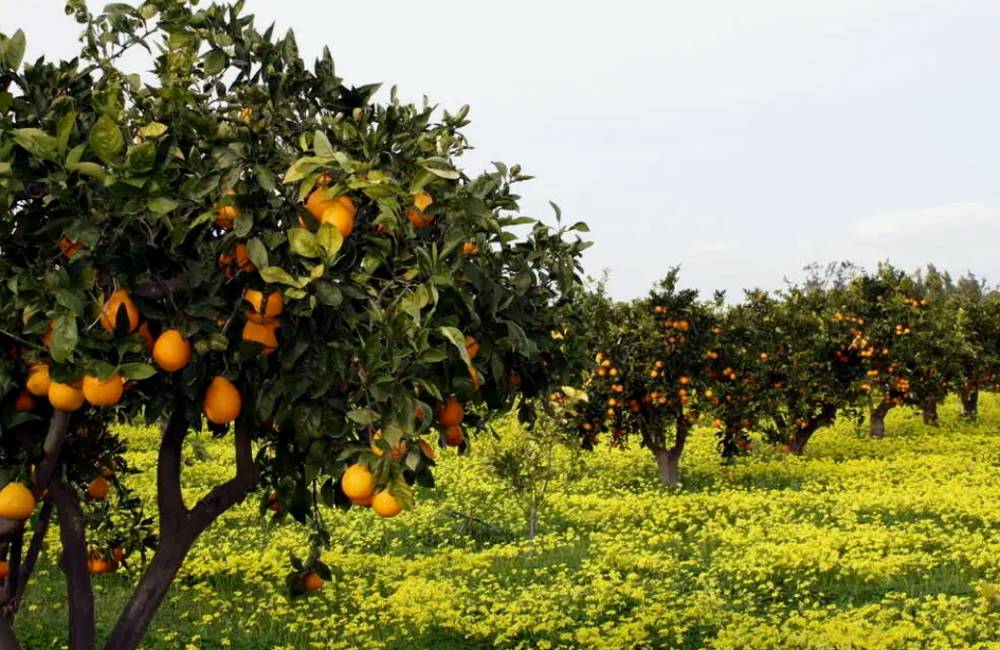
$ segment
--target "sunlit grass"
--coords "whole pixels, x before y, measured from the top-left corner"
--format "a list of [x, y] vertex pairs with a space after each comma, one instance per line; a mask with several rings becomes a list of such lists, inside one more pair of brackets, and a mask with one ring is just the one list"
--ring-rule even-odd
[[[522, 515], [507, 492], [484, 472], [477, 458], [444, 453], [436, 492], [420, 492], [417, 509], [394, 520], [380, 520], [365, 510], [328, 513], [335, 530], [334, 547], [323, 555], [337, 577], [317, 596], [291, 601], [283, 588], [289, 551], [305, 548], [306, 531], [292, 525], [269, 528], [258, 519], [256, 500], [228, 514], [202, 538], [153, 626], [147, 648], [471, 648], [514, 647], [909, 648], [1000, 647], [1000, 613], [975, 591], [978, 584], [1000, 582], [1000, 414], [993, 396], [985, 396], [980, 423], [959, 422], [954, 404], [943, 409], [941, 429], [924, 428], [915, 413], [892, 413], [886, 440], [869, 440], [849, 421], [817, 434], [803, 458], [788, 457], [757, 441], [751, 455], [726, 468], [720, 464], [710, 432], [700, 432], [684, 460], [685, 486], [669, 492], [658, 485], [651, 457], [643, 449], [599, 450], [585, 457], [585, 478], [556, 492], [536, 540], [524, 541]], [[63, 646], [63, 584], [49, 552], [17, 625], [27, 648]], [[185, 469], [185, 495], [190, 501], [227, 473], [228, 445], [205, 438], [206, 459]], [[106, 632], [128, 592], [125, 575], [96, 578], [100, 630]], [[156, 431], [128, 430], [132, 464], [149, 469], [155, 464]], [[489, 524], [463, 531], [453, 512], [469, 514]], [[151, 474], [130, 478], [153, 506]]]

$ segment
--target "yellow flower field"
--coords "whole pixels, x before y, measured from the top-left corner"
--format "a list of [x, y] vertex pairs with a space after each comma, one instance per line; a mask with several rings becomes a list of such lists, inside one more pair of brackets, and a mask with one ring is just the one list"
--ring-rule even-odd
[[[540, 536], [531, 542], [524, 539], [521, 513], [503, 486], [486, 477], [477, 455], [460, 458], [446, 451], [437, 473], [438, 489], [418, 491], [418, 507], [393, 520], [381, 520], [365, 509], [328, 513], [336, 540], [323, 557], [336, 575], [320, 594], [290, 600], [284, 585], [290, 551], [306, 552], [308, 532], [291, 523], [272, 528], [259, 519], [257, 499], [226, 516], [202, 538], [151, 630], [147, 648], [733, 648], [1000, 648], [1000, 407], [987, 395], [980, 424], [960, 423], [954, 404], [943, 410], [940, 431], [923, 427], [917, 414], [896, 413], [889, 418], [890, 436], [878, 442], [864, 438], [849, 421], [818, 433], [803, 458], [787, 457], [757, 441], [753, 454], [729, 467], [721, 467], [710, 432], [700, 430], [683, 461], [685, 484], [671, 493], [660, 487], [648, 451], [602, 449], [585, 456], [586, 477], [557, 491], [542, 518]], [[50, 548], [17, 627], [29, 648], [62, 647], [63, 585]], [[227, 473], [228, 445], [205, 436], [200, 440], [205, 456], [184, 469], [189, 502]], [[105, 633], [125, 595], [123, 574], [97, 577], [98, 626]], [[151, 470], [158, 432], [137, 428], [124, 433], [132, 447], [130, 463]], [[153, 508], [151, 477], [149, 471], [129, 478]]]

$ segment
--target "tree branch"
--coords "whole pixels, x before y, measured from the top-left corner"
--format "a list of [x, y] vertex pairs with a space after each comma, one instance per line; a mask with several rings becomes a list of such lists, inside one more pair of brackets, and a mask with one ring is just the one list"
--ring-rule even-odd
[[58, 510], [60, 534], [63, 549], [60, 565], [66, 577], [67, 591], [67, 600], [69, 608], [69, 646], [71, 650], [93, 650], [95, 646], [95, 631], [94, 598], [87, 565], [86, 533], [83, 513], [73, 493], [59, 478], [52, 479], [49, 490]]
[[187, 513], [183, 501], [180, 480], [183, 442], [188, 432], [188, 421], [183, 408], [179, 404], [164, 427], [157, 467], [157, 499], [160, 516], [160, 537], [182, 523], [184, 517]]
[[22, 598], [28, 582], [32, 574], [43, 544], [47, 531], [53, 508], [53, 503], [51, 499], [46, 499], [40, 512], [24, 562], [20, 569], [16, 590], [14, 594], [13, 604], [16, 612]]
[[231, 479], [215, 487], [190, 510], [190, 521], [199, 532], [205, 529], [221, 514], [244, 498], [257, 481], [257, 470], [252, 451], [252, 437], [253, 429], [250, 417], [246, 415], [240, 417], [235, 426], [234, 445], [236, 468], [236, 475]]

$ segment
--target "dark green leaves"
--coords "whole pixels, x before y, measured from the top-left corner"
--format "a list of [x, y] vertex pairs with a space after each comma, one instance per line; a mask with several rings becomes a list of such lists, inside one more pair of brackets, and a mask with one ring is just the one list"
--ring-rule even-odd
[[75, 315], [62, 315], [57, 318], [53, 327], [53, 333], [50, 350], [52, 358], [57, 362], [61, 363], [67, 360], [74, 350], [78, 341], [78, 330]]
[[53, 161], [57, 161], [58, 143], [56, 138], [37, 128], [24, 128], [14, 130], [14, 139], [17, 144], [26, 150], [33, 156], [39, 159]]

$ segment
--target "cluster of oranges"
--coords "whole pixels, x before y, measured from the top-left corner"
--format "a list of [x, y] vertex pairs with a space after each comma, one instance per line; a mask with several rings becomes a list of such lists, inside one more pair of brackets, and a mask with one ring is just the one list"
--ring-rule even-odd
[[341, 489], [354, 505], [369, 507], [381, 517], [394, 517], [402, 512], [402, 505], [392, 494], [388, 489], [376, 490], [374, 478], [367, 465], [360, 463], [356, 463], [345, 470], [340, 479]]

